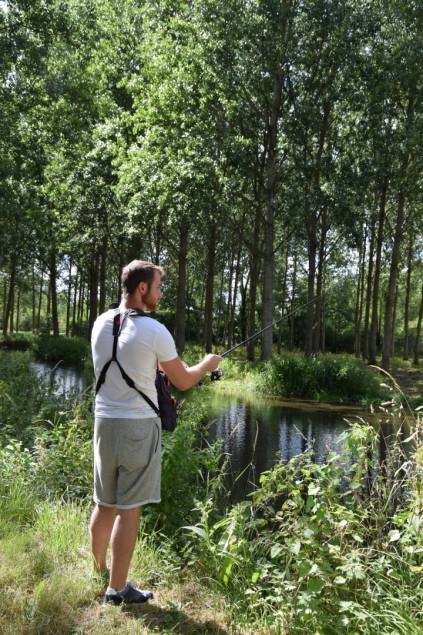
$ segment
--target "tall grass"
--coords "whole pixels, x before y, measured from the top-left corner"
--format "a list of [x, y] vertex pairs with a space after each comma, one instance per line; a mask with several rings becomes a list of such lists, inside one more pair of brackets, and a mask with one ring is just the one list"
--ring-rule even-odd
[[[191, 558], [227, 599], [235, 614], [278, 629], [284, 633], [362, 633], [372, 635], [376, 633], [421, 633], [423, 624], [423, 424], [417, 413], [410, 436], [404, 441], [399, 433], [392, 443], [383, 465], [377, 462], [377, 430], [363, 421], [353, 421], [343, 440], [343, 451], [339, 454], [331, 453], [325, 466], [313, 463], [311, 452], [294, 457], [287, 465], [279, 464], [261, 476], [259, 489], [253, 493], [251, 500], [235, 505], [221, 519], [213, 520], [214, 501], [198, 505], [198, 522], [185, 528], [191, 536]], [[397, 411], [384, 416], [399, 416]]]
[[[186, 403], [176, 432], [164, 437], [162, 504], [146, 508], [131, 572], [137, 581], [159, 589], [159, 595], [182, 583], [189, 583], [192, 595], [205, 587], [210, 590], [199, 595], [213, 602], [216, 597], [230, 615], [230, 630], [259, 633], [365, 633], [421, 633], [423, 621], [423, 482], [422, 411], [416, 412], [408, 433], [404, 410], [393, 401], [381, 411], [381, 417], [402, 422], [382, 465], [377, 459], [377, 429], [356, 418], [343, 438], [343, 451], [330, 454], [326, 465], [314, 464], [312, 452], [301, 455], [262, 474], [260, 486], [248, 500], [222, 509], [221, 491], [224, 468], [219, 446], [207, 446], [204, 433], [205, 411], [199, 391], [195, 399]], [[37, 376], [23, 373], [24, 357], [8, 357], [14, 382], [2, 377], [17, 407], [12, 414], [6, 405], [1, 412], [9, 424], [0, 436], [0, 591], [5, 601], [0, 603], [0, 633], [143, 632], [140, 622], [117, 609], [101, 615], [98, 602], [104, 588], [92, 576], [86, 525], [91, 507], [91, 472], [92, 396], [86, 395], [81, 402], [50, 402], [48, 421], [38, 419], [45, 406], [36, 399], [29, 411], [22, 402], [22, 414], [31, 434], [22, 435], [17, 397], [20, 371], [27, 395], [42, 395]], [[156, 624], [147, 632], [179, 632], [183, 616], [174, 608], [166, 613], [163, 628]], [[192, 626], [192, 632], [209, 632], [206, 626]]]
[[313, 357], [306, 357], [301, 354], [290, 353], [275, 357], [261, 367], [258, 377], [257, 390], [261, 392], [287, 398], [298, 398], [341, 403], [359, 403], [363, 404], [383, 399], [385, 393], [380, 387], [380, 382], [374, 372], [360, 360], [348, 355], [339, 355], [329, 354]]

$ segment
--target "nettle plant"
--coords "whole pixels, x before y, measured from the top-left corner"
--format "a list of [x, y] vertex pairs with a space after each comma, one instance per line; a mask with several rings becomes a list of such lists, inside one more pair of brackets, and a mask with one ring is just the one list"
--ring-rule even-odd
[[271, 470], [261, 475], [260, 487], [250, 499], [231, 508], [224, 517], [214, 521], [215, 506], [211, 500], [197, 507], [201, 518], [197, 525], [185, 528], [197, 537], [191, 558], [203, 573], [207, 571], [250, 617], [261, 615], [272, 621], [295, 628], [316, 628], [315, 632], [337, 632], [341, 629], [359, 628], [361, 633], [389, 623], [391, 595], [398, 599], [398, 580], [408, 580], [403, 589], [410, 615], [421, 609], [415, 599], [422, 571], [423, 547], [421, 535], [423, 454], [421, 443], [421, 426], [417, 420], [413, 434], [406, 437], [399, 429], [388, 443], [384, 462], [379, 461], [380, 444], [379, 431], [362, 420], [356, 420], [344, 435], [340, 452], [329, 452], [326, 464], [314, 464], [312, 451], [294, 457], [286, 464], [279, 463]]

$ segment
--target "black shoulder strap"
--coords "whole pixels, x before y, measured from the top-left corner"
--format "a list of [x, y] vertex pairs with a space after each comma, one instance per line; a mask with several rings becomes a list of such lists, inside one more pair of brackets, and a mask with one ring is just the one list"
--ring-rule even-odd
[[137, 317], [147, 315], [140, 309], [131, 309], [126, 311], [122, 314], [118, 312], [115, 315], [113, 321], [113, 346], [112, 357], [104, 366], [99, 376], [96, 386], [96, 394], [98, 393], [100, 388], [105, 381], [106, 375], [111, 363], [116, 362], [123, 378], [127, 385], [137, 391], [154, 411], [159, 417], [161, 413], [151, 399], [136, 387], [134, 381], [126, 373], [116, 357], [118, 340], [124, 323], [128, 315], [132, 317]]

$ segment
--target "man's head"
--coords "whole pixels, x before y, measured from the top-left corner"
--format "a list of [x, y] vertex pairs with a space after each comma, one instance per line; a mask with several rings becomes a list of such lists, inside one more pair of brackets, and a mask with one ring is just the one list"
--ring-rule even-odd
[[129, 300], [137, 306], [144, 307], [150, 311], [155, 311], [161, 296], [161, 280], [164, 275], [164, 268], [146, 261], [134, 260], [123, 268], [121, 278], [123, 293], [126, 300]]

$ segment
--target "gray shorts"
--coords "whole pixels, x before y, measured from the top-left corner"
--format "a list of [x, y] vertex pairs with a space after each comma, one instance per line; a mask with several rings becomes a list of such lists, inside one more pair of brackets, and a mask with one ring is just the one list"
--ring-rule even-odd
[[129, 509], [160, 501], [161, 459], [161, 423], [158, 417], [143, 419], [113, 418], [96, 417], [94, 433], [94, 501], [99, 505], [121, 509]]

